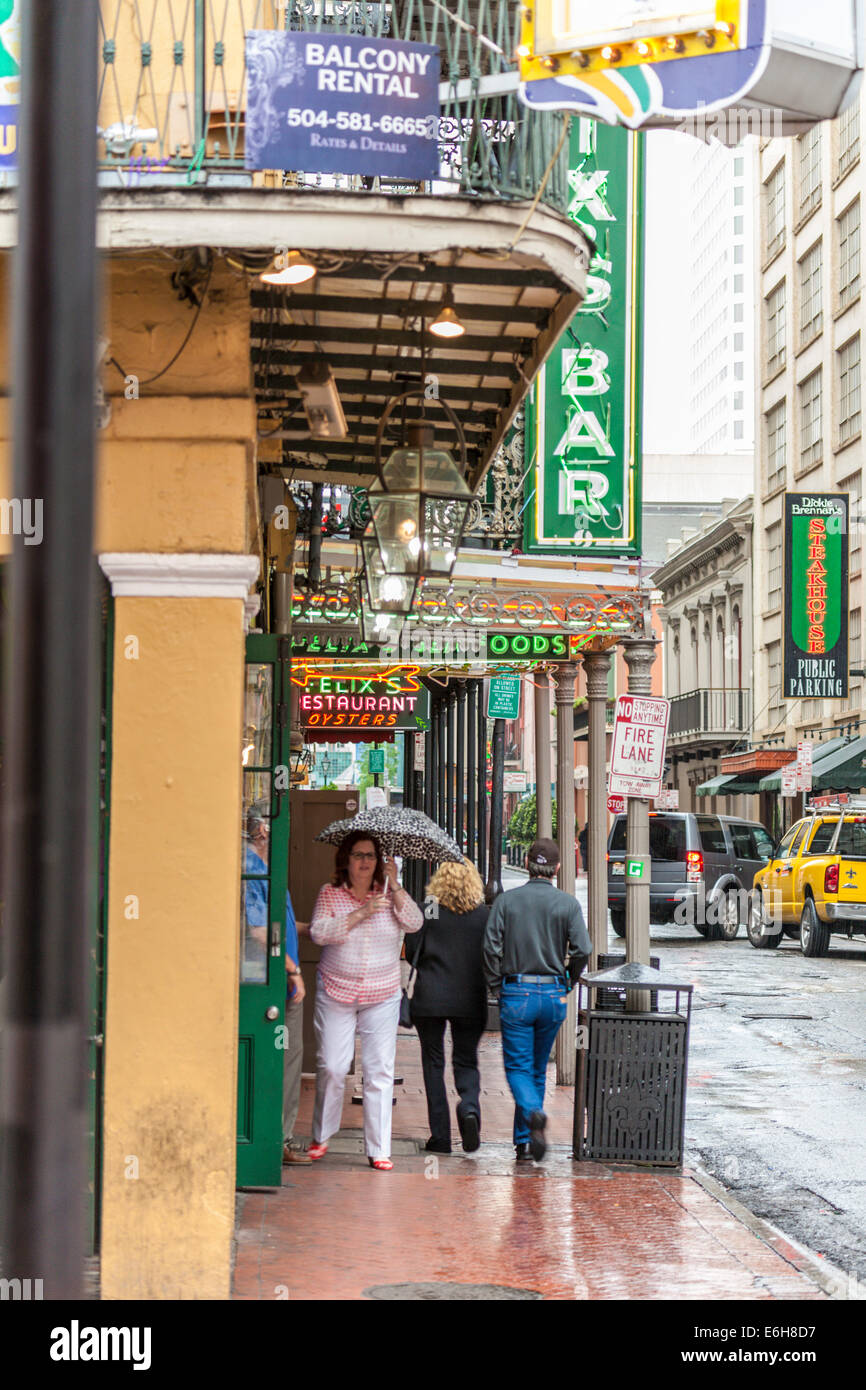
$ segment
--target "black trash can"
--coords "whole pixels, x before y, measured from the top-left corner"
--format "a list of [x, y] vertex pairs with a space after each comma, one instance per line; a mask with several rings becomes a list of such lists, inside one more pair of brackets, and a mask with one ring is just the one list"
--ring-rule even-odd
[[[660, 970], [632, 963], [584, 976], [579, 985], [577, 1072], [573, 1157], [579, 1161], [677, 1167], [682, 1164], [692, 986], [665, 979]], [[610, 1006], [612, 993], [637, 988], [651, 991], [652, 1009], [644, 1014]]]

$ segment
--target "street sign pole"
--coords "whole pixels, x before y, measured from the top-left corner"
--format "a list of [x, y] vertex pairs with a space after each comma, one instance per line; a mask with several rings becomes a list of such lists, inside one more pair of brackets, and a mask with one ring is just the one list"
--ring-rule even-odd
[[[650, 962], [649, 910], [650, 906], [649, 809], [648, 798], [629, 797], [627, 805], [626, 858], [626, 948], [627, 962], [637, 962], [648, 966]], [[651, 675], [657, 643], [656, 637], [650, 631], [650, 635], [623, 638], [624, 657], [628, 670], [628, 694], [650, 696], [652, 691]], [[646, 1012], [650, 1006], [650, 995], [646, 990], [629, 990], [627, 997], [628, 1011]], [[643, 872], [635, 872], [639, 865]]]

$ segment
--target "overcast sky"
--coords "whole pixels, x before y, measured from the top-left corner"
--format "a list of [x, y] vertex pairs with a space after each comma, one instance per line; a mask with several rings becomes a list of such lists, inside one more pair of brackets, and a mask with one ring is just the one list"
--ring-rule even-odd
[[647, 132], [646, 258], [644, 300], [644, 424], [643, 449], [645, 453], [689, 453], [688, 358], [689, 283], [688, 278], [688, 195], [689, 161], [696, 145], [692, 136], [668, 131]]

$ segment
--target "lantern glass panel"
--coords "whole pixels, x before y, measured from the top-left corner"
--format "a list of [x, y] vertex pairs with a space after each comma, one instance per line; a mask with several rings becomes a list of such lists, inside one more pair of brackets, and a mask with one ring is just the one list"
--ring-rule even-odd
[[416, 576], [389, 572], [382, 559], [377, 541], [374, 537], [364, 537], [362, 543], [367, 600], [371, 611], [406, 615], [412, 610], [417, 580]]
[[419, 575], [422, 571], [422, 502], [419, 494], [393, 494], [375, 490], [375, 485], [369, 491], [369, 503], [372, 515], [372, 521], [384, 570], [391, 575]]
[[462, 534], [468, 511], [468, 501], [454, 499], [446, 501], [429, 497], [425, 503], [425, 521], [422, 551], [424, 573], [431, 576], [449, 576], [456, 561], [457, 550]]
[[451, 455], [446, 450], [425, 447], [421, 450], [414, 448], [398, 448], [393, 451], [384, 466], [383, 473], [385, 488], [390, 493], [406, 493], [413, 491], [437, 494], [444, 497], [471, 497], [471, 491]]

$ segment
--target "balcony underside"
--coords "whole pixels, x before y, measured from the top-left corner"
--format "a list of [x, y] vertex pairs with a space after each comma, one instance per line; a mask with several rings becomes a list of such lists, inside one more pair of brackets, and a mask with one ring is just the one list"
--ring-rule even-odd
[[[316, 279], [290, 290], [267, 288], [251, 276], [250, 316], [251, 364], [262, 432], [282, 435], [282, 467], [295, 476], [364, 485], [373, 479], [376, 429], [388, 396], [433, 375], [433, 388], [455, 411], [465, 431], [470, 479], [475, 485], [485, 473], [539, 367], [578, 308], [584, 291], [589, 248], [578, 228], [556, 212], [529, 204], [446, 196], [406, 196], [334, 191], [151, 189], [102, 194], [98, 244], [108, 252], [205, 246], [262, 261], [280, 247], [298, 247], [320, 266]], [[349, 430], [344, 440], [311, 440], [294, 377], [304, 364], [322, 356], [332, 366]], [[456, 310], [467, 331], [462, 338], [442, 341], [428, 331], [448, 285], [453, 289]], [[0, 245], [11, 245], [14, 237], [14, 205], [0, 196]], [[429, 416], [443, 445], [455, 449], [456, 437], [443, 412], [433, 407]]]

